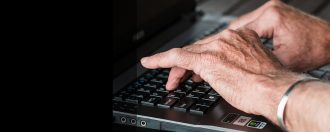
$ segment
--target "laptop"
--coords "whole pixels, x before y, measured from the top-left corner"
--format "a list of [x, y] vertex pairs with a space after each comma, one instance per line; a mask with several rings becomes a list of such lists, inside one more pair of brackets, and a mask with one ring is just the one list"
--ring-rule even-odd
[[[263, 117], [246, 113], [239, 110], [233, 107], [228, 103], [205, 82], [196, 83], [189, 79], [185, 80], [175, 91], [166, 91], [165, 86], [170, 69], [158, 69], [150, 70], [143, 68], [139, 62], [141, 57], [168, 50], [175, 47], [183, 47], [207, 36], [222, 31], [234, 17], [202, 12], [196, 10], [197, 4], [195, 0], [138, 0], [134, 1], [130, 0], [113, 1], [113, 42], [114, 46], [112, 52], [114, 57], [112, 96], [112, 122], [120, 125], [169, 131], [212, 131], [216, 132], [221, 131], [249, 131], [253, 132], [270, 131], [281, 131], [281, 129]], [[309, 72], [312, 76], [329, 80], [330, 71], [329, 64], [325, 67]], [[272, 46], [271, 40], [262, 39], [266, 47], [271, 50]]]

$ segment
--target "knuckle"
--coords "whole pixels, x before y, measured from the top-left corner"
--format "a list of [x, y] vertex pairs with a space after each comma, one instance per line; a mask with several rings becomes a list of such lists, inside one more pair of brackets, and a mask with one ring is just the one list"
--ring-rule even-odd
[[269, 0], [267, 3], [267, 4], [273, 6], [271, 5], [276, 5], [281, 1], [277, 0]]
[[267, 9], [266, 10], [267, 15], [266, 13], [266, 15], [272, 16], [273, 19], [277, 20], [281, 19], [282, 15], [281, 14], [281, 7], [277, 6], [278, 5], [274, 5], [272, 6]]
[[232, 35], [230, 34], [235, 34], [236, 33], [235, 30], [230, 29], [226, 29], [222, 32], [225, 34]]
[[180, 48], [174, 48], [170, 50], [169, 53], [169, 57], [168, 55], [169, 58], [168, 59], [172, 61], [175, 61], [178, 57], [179, 56]]
[[234, 30], [230, 29], [226, 29], [221, 33], [221, 37], [225, 38], [230, 37], [235, 37], [239, 36], [238, 32]]
[[181, 49], [179, 48], [174, 48], [169, 51], [169, 52], [171, 56], [174, 55], [172, 56], [177, 56], [181, 53]]
[[221, 43], [225, 43], [222, 39], [218, 39], [218, 41], [214, 42], [211, 44], [212, 48], [213, 49], [217, 51], [218, 51], [222, 49], [221, 44]]

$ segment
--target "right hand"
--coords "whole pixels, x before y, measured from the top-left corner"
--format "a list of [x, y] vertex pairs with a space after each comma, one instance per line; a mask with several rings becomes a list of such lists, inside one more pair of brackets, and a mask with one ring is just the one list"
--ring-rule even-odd
[[309, 70], [317, 68], [325, 64], [330, 63], [330, 28], [329, 23], [318, 18], [307, 14], [292, 7], [285, 4], [278, 0], [271, 0], [259, 8], [251, 12], [240, 17], [232, 22], [229, 27], [231, 29], [236, 29], [240, 27], [247, 27], [257, 32], [260, 37], [273, 39], [273, 53], [280, 61], [283, 65], [292, 70], [300, 72]]
[[199, 44], [190, 45], [183, 48], [178, 48], [143, 58], [141, 62], [144, 67], [152, 69], [161, 68], [173, 68], [171, 69], [167, 84], [167, 90], [174, 90], [182, 78], [183, 80], [186, 70], [191, 70], [202, 79], [209, 83], [215, 91], [219, 93], [226, 101], [236, 108], [248, 113], [265, 116], [273, 122], [276, 123], [276, 109], [281, 97], [288, 87], [294, 82], [305, 77], [286, 70], [280, 63], [262, 44], [257, 34], [252, 30], [245, 28], [240, 28], [236, 30], [227, 29], [220, 33], [211, 37], [199, 41]]

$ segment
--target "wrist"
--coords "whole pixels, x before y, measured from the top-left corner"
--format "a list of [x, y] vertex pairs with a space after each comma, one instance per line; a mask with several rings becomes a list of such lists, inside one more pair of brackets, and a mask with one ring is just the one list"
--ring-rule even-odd
[[268, 108], [264, 108], [264, 111], [261, 111], [260, 114], [267, 118], [275, 124], [279, 125], [277, 119], [277, 109], [281, 99], [284, 94], [292, 84], [307, 77], [307, 76], [303, 74], [299, 74], [292, 72], [286, 71], [282, 71], [275, 75], [269, 76], [266, 78], [266, 82], [265, 80], [262, 81], [261, 86], [269, 90], [266, 95], [265, 99], [268, 100], [265, 102], [267, 103], [263, 105], [267, 107]]

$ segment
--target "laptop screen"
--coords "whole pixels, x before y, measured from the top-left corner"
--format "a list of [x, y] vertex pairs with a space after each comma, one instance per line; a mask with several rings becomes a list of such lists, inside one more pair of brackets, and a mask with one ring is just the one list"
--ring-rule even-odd
[[113, 47], [112, 54], [114, 62], [117, 66], [113, 72], [113, 77], [117, 76], [120, 73], [126, 69], [130, 66], [136, 63], [137, 59], [134, 55], [138, 47], [158, 33], [165, 29], [176, 21], [179, 20], [182, 15], [183, 14], [194, 11], [195, 5], [195, 0], [113, 0], [112, 3], [112, 43]]

